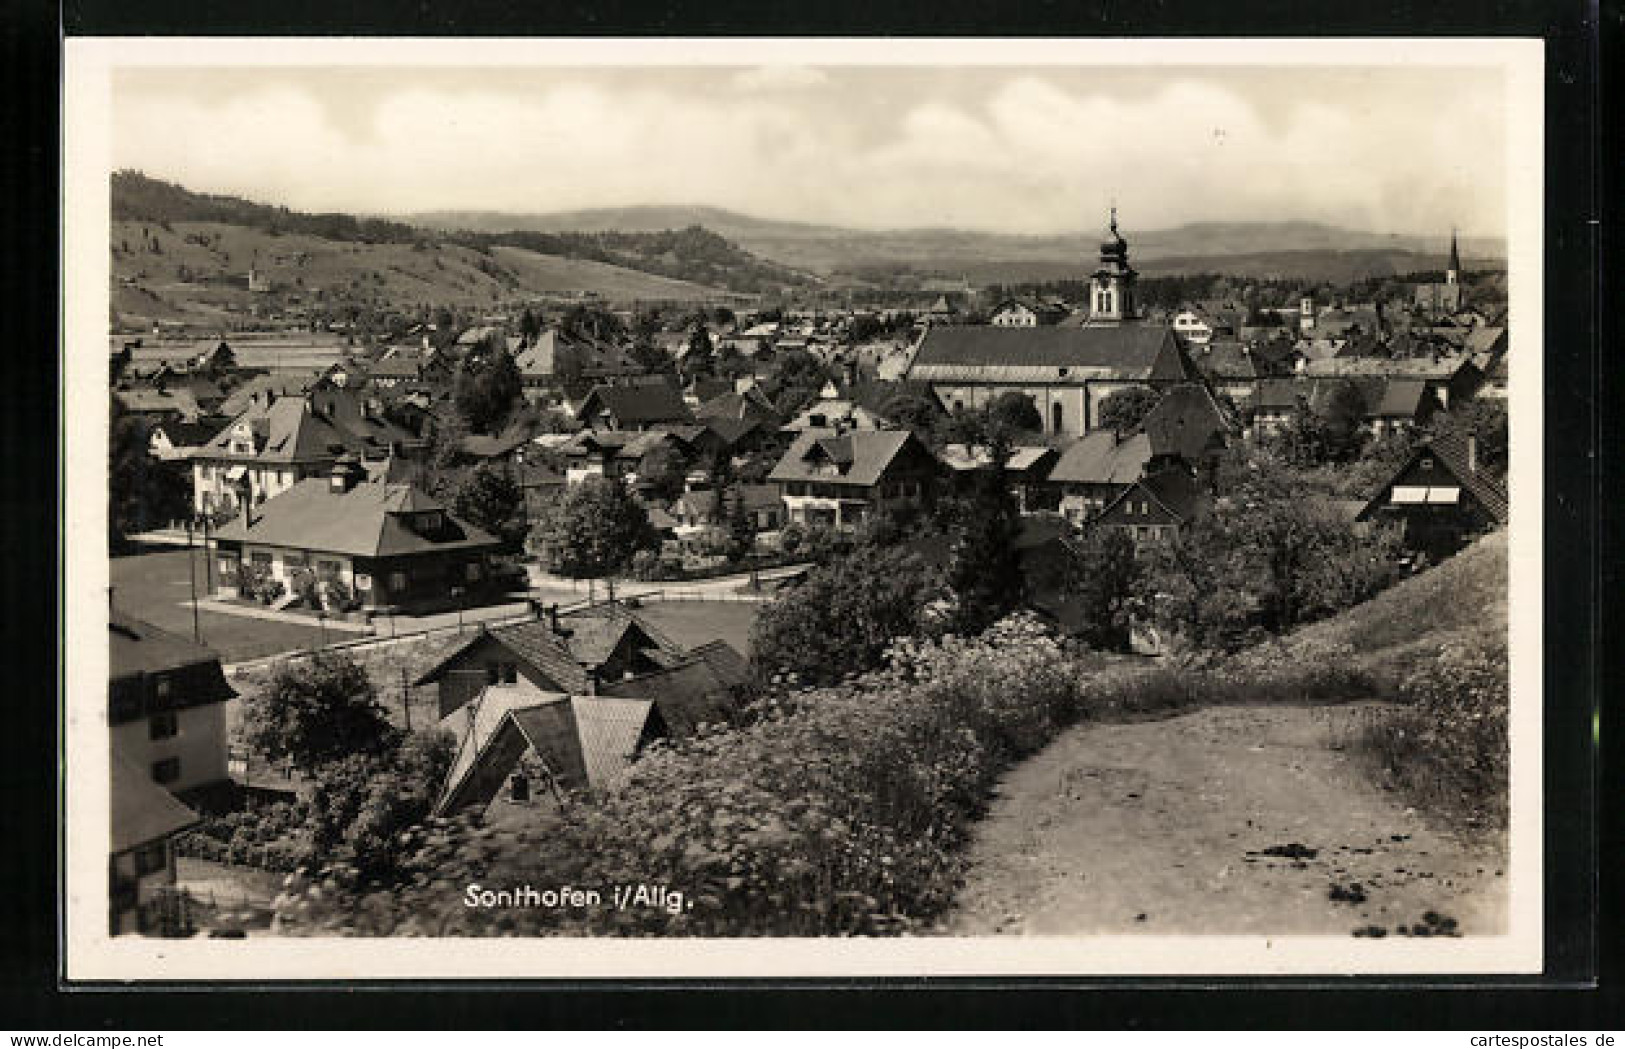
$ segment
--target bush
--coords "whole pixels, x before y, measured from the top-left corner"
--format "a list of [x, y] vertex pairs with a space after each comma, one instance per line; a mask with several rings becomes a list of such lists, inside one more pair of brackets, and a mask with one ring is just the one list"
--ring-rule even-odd
[[[652, 746], [618, 788], [598, 800], [577, 799], [520, 827], [436, 821], [406, 835], [412, 850], [401, 880], [389, 886], [370, 885], [348, 867], [329, 868], [293, 882], [278, 911], [290, 932], [388, 934], [876, 935], [918, 931], [950, 904], [960, 878], [960, 851], [968, 822], [981, 811], [994, 779], [1009, 763], [1043, 745], [1082, 709], [1076, 673], [1046, 628], [1029, 615], [1000, 621], [980, 638], [898, 642], [886, 669], [830, 687], [779, 695], [756, 705], [751, 723]], [[598, 887], [607, 904], [586, 908], [480, 909], [462, 905], [469, 884]], [[685, 896], [678, 911], [608, 905], [613, 886], [661, 884]]]
[[1472, 637], [1440, 646], [1436, 660], [1421, 662], [1402, 682], [1399, 695], [1405, 707], [1372, 712], [1358, 737], [1358, 746], [1380, 765], [1385, 774], [1419, 804], [1447, 813], [1462, 813], [1475, 822], [1504, 825], [1506, 817], [1509, 757], [1508, 728], [1509, 685], [1506, 637], [1501, 635]]

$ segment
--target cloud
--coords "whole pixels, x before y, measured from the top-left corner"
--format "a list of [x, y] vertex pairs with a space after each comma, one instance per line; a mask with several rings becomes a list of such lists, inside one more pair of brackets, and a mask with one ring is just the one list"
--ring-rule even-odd
[[[866, 83], [826, 79], [819, 91], [722, 93], [648, 77], [560, 78], [533, 89], [447, 87], [426, 82], [385, 91], [359, 116], [297, 81], [213, 97], [201, 92], [131, 92], [118, 101], [114, 150], [117, 161], [207, 191], [236, 193], [307, 209], [395, 212], [452, 208], [539, 211], [634, 204], [711, 204], [765, 216], [872, 227], [955, 225], [1030, 234], [1096, 228], [1115, 197], [1130, 228], [1156, 228], [1203, 220], [1302, 219], [1378, 230], [1503, 232], [1505, 141], [1499, 100], [1492, 96], [1430, 101], [1376, 88], [1345, 100], [1330, 92], [1264, 107], [1218, 75], [1182, 74], [1144, 91], [1081, 90], [1037, 73], [1002, 73], [985, 91], [910, 89], [877, 73]], [[709, 83], [780, 82], [820, 71], [775, 66], [720, 72]]]
[[800, 90], [827, 84], [830, 77], [823, 71], [812, 67], [793, 65], [770, 65], [744, 70], [733, 76], [732, 83], [738, 89], [749, 92], [762, 92]]

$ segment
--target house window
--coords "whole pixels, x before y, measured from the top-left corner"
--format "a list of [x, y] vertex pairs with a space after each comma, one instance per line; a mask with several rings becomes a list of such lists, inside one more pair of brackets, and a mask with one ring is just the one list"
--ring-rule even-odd
[[308, 566], [309, 560], [307, 556], [304, 552], [294, 551], [286, 551], [283, 556], [283, 560], [285, 568], [290, 569], [303, 568]]
[[508, 662], [501, 664], [501, 679], [503, 683], [512, 684], [517, 683], [517, 667], [515, 663]]
[[471, 562], [467, 564], [465, 569], [466, 579], [471, 582], [477, 582], [481, 577], [481, 565], [477, 562]]
[[812, 427], [827, 427], [827, 418], [824, 414], [816, 413], [809, 416], [809, 422]]
[[140, 877], [158, 873], [167, 868], [167, 848], [163, 840], [138, 848], [133, 855], [136, 875]]
[[501, 678], [501, 674], [499, 664], [495, 662], [487, 662], [485, 665], [485, 671], [486, 683], [489, 685], [497, 684]]
[[317, 573], [322, 577], [328, 579], [335, 579], [340, 575], [341, 567], [340, 562], [333, 560], [321, 560], [317, 562]]
[[1052, 432], [1057, 433], [1062, 432], [1064, 423], [1064, 411], [1062, 403], [1057, 402], [1052, 405], [1051, 412], [1051, 426]]
[[1423, 457], [1419, 463], [1420, 468], [1426, 470], [1431, 470], [1434, 466], [1434, 461], [1432, 457]]
[[178, 717], [173, 711], [153, 714], [149, 720], [149, 740], [162, 740], [172, 738], [178, 734]]
[[256, 570], [262, 570], [269, 571], [272, 564], [272, 556], [269, 552], [261, 551], [251, 552], [250, 558], [251, 563]]
[[395, 592], [400, 592], [405, 590], [407, 586], [407, 577], [405, 572], [401, 571], [395, 571], [390, 574], [390, 589]]
[[151, 775], [154, 781], [161, 784], [167, 784], [177, 781], [181, 774], [181, 766], [179, 757], [169, 757], [153, 763], [151, 767]]
[[166, 676], [159, 676], [155, 678], [155, 694], [160, 699], [166, 699], [170, 696], [171, 690], [171, 682]]

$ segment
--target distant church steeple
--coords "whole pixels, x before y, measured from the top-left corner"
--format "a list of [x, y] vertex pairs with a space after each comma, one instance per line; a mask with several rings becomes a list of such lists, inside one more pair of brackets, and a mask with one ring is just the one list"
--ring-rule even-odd
[[1446, 285], [1458, 285], [1461, 267], [1457, 239], [1457, 233], [1453, 226], [1452, 231], [1448, 266], [1446, 273]]
[[1110, 236], [1100, 245], [1099, 266], [1092, 275], [1091, 286], [1090, 319], [1096, 322], [1120, 322], [1136, 318], [1135, 283], [1138, 274], [1128, 263], [1128, 245], [1119, 233], [1116, 206], [1112, 205], [1109, 229]]

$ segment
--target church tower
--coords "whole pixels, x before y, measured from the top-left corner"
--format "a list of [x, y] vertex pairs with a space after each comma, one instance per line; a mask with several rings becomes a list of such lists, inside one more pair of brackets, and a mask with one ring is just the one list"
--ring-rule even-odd
[[1458, 285], [1461, 267], [1457, 241], [1456, 229], [1452, 228], [1449, 258], [1446, 274], [1446, 284], [1451, 286]]
[[1137, 273], [1128, 263], [1128, 243], [1119, 235], [1115, 205], [1111, 210], [1110, 237], [1100, 245], [1099, 266], [1092, 276], [1091, 284], [1090, 321], [1114, 323], [1135, 319], [1137, 312], [1134, 292]]

